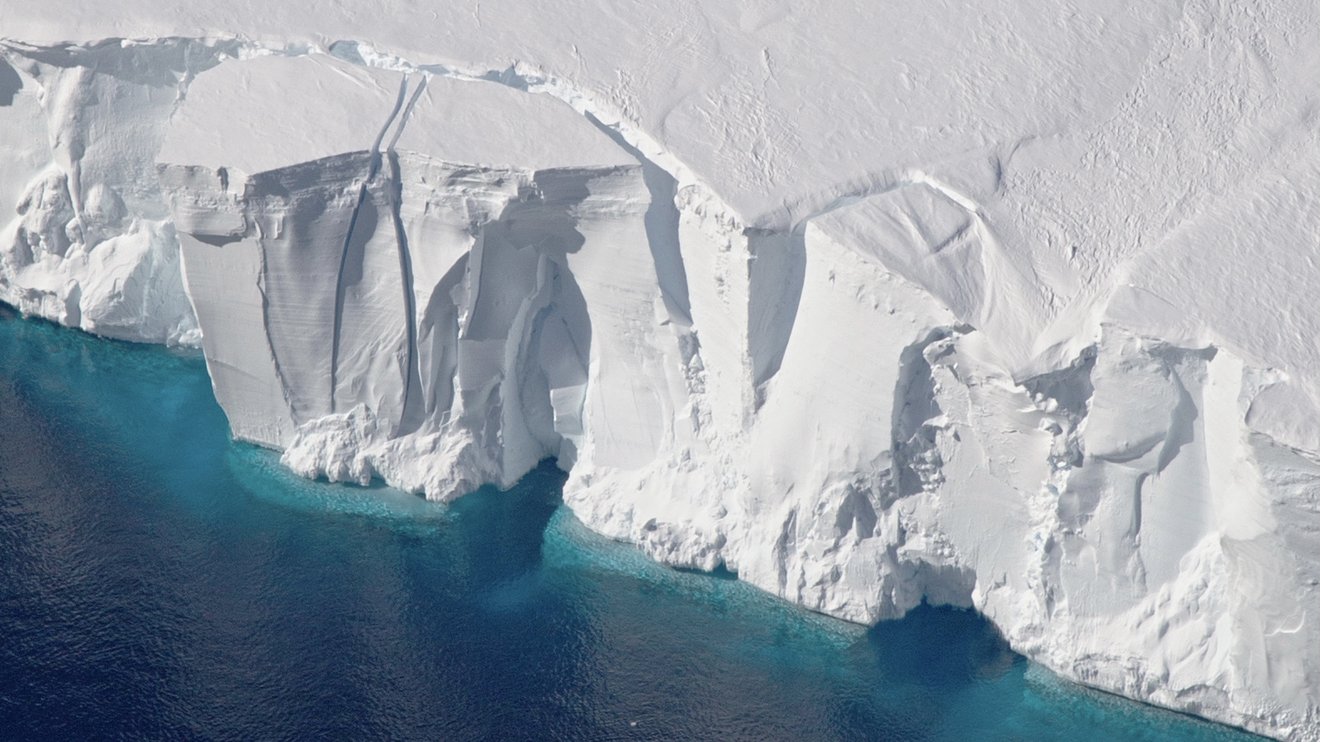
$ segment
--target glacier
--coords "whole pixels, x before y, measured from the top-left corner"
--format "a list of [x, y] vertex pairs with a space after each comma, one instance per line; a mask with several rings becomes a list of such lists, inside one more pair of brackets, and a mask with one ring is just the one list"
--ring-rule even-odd
[[585, 524], [673, 566], [732, 570], [743, 580], [810, 609], [861, 623], [897, 617], [924, 601], [973, 608], [990, 618], [1016, 650], [1074, 681], [1288, 740], [1320, 739], [1320, 505], [1320, 319], [1307, 290], [1320, 280], [1319, 8], [1296, 1], [1245, 7], [1204, 0], [1149, 4], [994, 2], [967, 9], [903, 0], [863, 9], [819, 2], [637, 5], [622, 13], [586, 0], [545, 8], [521, 2], [430, 11], [402, 3], [329, 7], [51, 2], [13, 0], [0, 7], [0, 183], [0, 300], [33, 315], [117, 339], [199, 346], [235, 437], [282, 450], [282, 462], [303, 475], [391, 485], [446, 501], [488, 482], [508, 486], [548, 456], [569, 472], [563, 500]]

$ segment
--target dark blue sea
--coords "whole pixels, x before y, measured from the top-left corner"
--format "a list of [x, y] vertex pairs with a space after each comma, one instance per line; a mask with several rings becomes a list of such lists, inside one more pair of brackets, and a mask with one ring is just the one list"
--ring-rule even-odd
[[364, 489], [304, 481], [282, 471], [273, 453], [231, 442], [199, 356], [111, 342], [6, 315], [0, 319], [0, 738], [82, 740], [112, 738], [241, 739], [893, 740], [1237, 740], [1247, 735], [1065, 684], [1009, 650], [989, 624], [967, 611], [921, 608], [905, 619], [866, 630], [787, 606], [735, 580], [669, 570], [585, 530], [558, 501], [562, 476], [547, 463], [510, 491], [483, 490], [445, 507], [383, 487]]

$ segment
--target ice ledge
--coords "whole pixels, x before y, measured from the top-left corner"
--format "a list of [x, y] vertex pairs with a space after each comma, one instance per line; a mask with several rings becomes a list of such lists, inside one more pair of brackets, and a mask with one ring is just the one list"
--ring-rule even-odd
[[[335, 44], [333, 60], [264, 59], [251, 47], [173, 41], [125, 47], [127, 57], [164, 55], [163, 74], [143, 74], [136, 63], [89, 72], [86, 49], [8, 51], [23, 84], [8, 111], [17, 132], [69, 132], [52, 151], [41, 137], [14, 136], [40, 175], [51, 160], [56, 179], [8, 186], [31, 206], [13, 230], [32, 257], [11, 249], [6, 292], [38, 292], [28, 305], [93, 330], [113, 326], [87, 307], [123, 307], [113, 325], [152, 340], [190, 337], [169, 272], [140, 257], [75, 269], [83, 255], [135, 256], [117, 246], [135, 227], [156, 236], [140, 254], [173, 255], [176, 230], [214, 384], [237, 435], [286, 448], [285, 461], [299, 472], [355, 481], [374, 476], [437, 497], [452, 497], [488, 480], [508, 484], [546, 454], [571, 467], [564, 498], [586, 523], [676, 565], [731, 568], [743, 579], [810, 608], [861, 622], [900, 615], [921, 600], [974, 606], [992, 619], [1017, 650], [1080, 682], [1289, 739], [1316, 738], [1319, 637], [1313, 617], [1320, 552], [1320, 469], [1303, 418], [1315, 388], [1299, 355], [1271, 365], [1267, 349], [1221, 311], [1185, 318], [1200, 296], [1141, 256], [1097, 295], [1059, 312], [1047, 276], [1002, 238], [1003, 216], [946, 177], [907, 168], [882, 177], [786, 230], [751, 230], [652, 141], [585, 102], [590, 98], [518, 67], [495, 75], [416, 66], [356, 44]], [[242, 125], [292, 132], [308, 117], [308, 93], [223, 107], [231, 72], [307, 64], [350, 81], [371, 114], [236, 166], [250, 151], [193, 151], [188, 128], [222, 123], [240, 145]], [[537, 136], [515, 135], [525, 157], [579, 151], [573, 140], [592, 142], [607, 157], [491, 164], [489, 115], [427, 111], [422, 99], [439, 78], [458, 75], [478, 106], [530, 105], [507, 88], [543, 91], [593, 115], [560, 119]], [[1222, 282], [1192, 247], [1232, 258], [1231, 249], [1196, 237], [1197, 224], [1155, 252]], [[115, 121], [124, 129], [107, 140], [75, 143]], [[132, 179], [160, 160], [159, 188]], [[109, 300], [82, 301], [94, 281], [103, 280]], [[84, 91], [127, 103], [97, 110]], [[171, 135], [182, 149], [159, 155]], [[417, 127], [430, 114], [445, 126]]]

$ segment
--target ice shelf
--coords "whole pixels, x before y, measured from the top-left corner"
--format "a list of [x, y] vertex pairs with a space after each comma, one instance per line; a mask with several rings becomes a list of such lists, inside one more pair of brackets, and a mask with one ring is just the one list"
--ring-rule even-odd
[[719, 568], [805, 607], [862, 623], [900, 616], [922, 601], [972, 607], [989, 617], [1017, 651], [1080, 683], [1290, 740], [1320, 739], [1320, 316], [1310, 295], [1320, 281], [1320, 6], [1290, 0], [1247, 8], [1208, 2], [1064, 5], [1002, 0], [965, 7], [901, 0], [861, 9], [828, 2], [639, 3], [624, 14], [592, 0], [467, 5], [441, 13], [398, 4], [320, 6], [10, 0], [0, 13], [0, 202], [14, 208], [0, 226], [0, 299], [32, 314], [114, 338], [199, 345], [235, 436], [276, 448], [298, 473], [364, 483], [376, 478], [439, 500], [514, 481], [547, 456], [569, 472], [564, 500], [587, 525], [677, 567]]

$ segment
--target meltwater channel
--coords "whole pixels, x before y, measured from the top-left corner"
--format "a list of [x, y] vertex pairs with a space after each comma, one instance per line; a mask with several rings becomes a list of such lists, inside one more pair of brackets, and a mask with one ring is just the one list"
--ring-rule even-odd
[[1250, 735], [1069, 685], [1010, 651], [989, 624], [972, 613], [923, 607], [904, 619], [867, 629], [804, 612], [732, 579], [670, 570], [585, 530], [558, 501], [562, 476], [547, 463], [510, 491], [482, 490], [446, 507], [382, 487], [364, 489], [302, 480], [281, 470], [275, 454], [231, 441], [199, 356], [106, 341], [7, 314], [0, 318], [0, 739], [89, 739], [129, 737], [235, 739], [367, 738], [488, 739], [1246, 740]]

